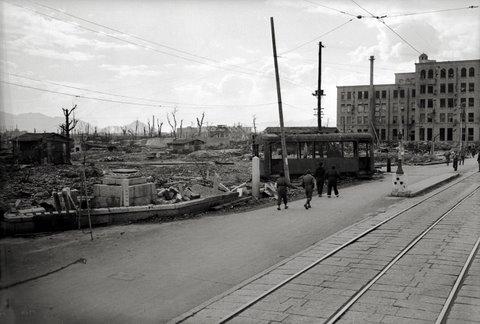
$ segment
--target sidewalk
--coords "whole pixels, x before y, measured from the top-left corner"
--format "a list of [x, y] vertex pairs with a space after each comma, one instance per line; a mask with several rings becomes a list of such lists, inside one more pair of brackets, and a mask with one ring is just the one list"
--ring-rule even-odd
[[[322, 323], [373, 277], [404, 247], [417, 235], [427, 227], [463, 195], [475, 188], [480, 180], [480, 175], [472, 172], [473, 176], [459, 184], [462, 190], [447, 190], [423, 204], [389, 221], [380, 228], [322, 262], [246, 310], [229, 322], [234, 323], [268, 323], [272, 321], [286, 323]], [[480, 193], [466, 201], [451, 213], [416, 246], [396, 264], [341, 318], [339, 322], [430, 323], [435, 320], [480, 232], [477, 213], [480, 208]], [[404, 200], [383, 213], [361, 221], [293, 256], [175, 319], [170, 322], [199, 323], [214, 323], [281, 282], [371, 227], [395, 215], [400, 211], [421, 201], [423, 196]], [[451, 312], [451, 318], [480, 321], [480, 290], [478, 276], [471, 271]], [[479, 267], [478, 256], [471, 268]], [[439, 188], [431, 193], [443, 190]]]

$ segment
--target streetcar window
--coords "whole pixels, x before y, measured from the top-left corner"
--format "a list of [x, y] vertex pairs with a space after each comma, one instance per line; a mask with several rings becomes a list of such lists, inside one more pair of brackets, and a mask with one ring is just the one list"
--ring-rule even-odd
[[313, 142], [301, 142], [300, 145], [300, 158], [302, 159], [313, 158]]
[[328, 145], [327, 153], [327, 157], [342, 157], [342, 150], [341, 143], [339, 142], [329, 142]]
[[368, 143], [358, 143], [358, 157], [368, 157], [369, 155], [369, 148]]
[[318, 158], [327, 158], [326, 151], [327, 153], [326, 146], [327, 143], [320, 142], [316, 142], [315, 145], [315, 157]]
[[355, 156], [354, 153], [354, 143], [352, 142], [343, 142], [343, 157], [348, 158], [352, 158]]

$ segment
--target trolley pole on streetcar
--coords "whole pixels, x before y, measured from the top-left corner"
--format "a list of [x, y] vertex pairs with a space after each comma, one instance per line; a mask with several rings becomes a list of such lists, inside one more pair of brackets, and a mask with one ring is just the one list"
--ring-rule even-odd
[[280, 122], [281, 138], [282, 154], [283, 166], [285, 177], [288, 183], [290, 183], [289, 169], [288, 164], [288, 160], [285, 136], [283, 116], [282, 103], [281, 96], [279, 75], [277, 57], [275, 38], [274, 24], [273, 17], [270, 17], [272, 40], [273, 53], [275, 70], [276, 82], [277, 96], [278, 100], [279, 118]]

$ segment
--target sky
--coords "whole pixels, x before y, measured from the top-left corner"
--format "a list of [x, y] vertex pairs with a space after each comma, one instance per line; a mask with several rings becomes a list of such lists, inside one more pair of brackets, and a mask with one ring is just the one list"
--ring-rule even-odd
[[[438, 61], [480, 59], [480, 9], [454, 10], [412, 15], [405, 14], [479, 6], [480, 0], [404, 0], [400, 1], [348, 0], [158, 0], [131, 1], [121, 0], [34, 0], [30, 1], [2, 0], [0, 4], [1, 30], [0, 82], [2, 111], [16, 114], [32, 112], [61, 117], [62, 109], [77, 105], [76, 118], [100, 127], [128, 124], [137, 119], [145, 122], [154, 115], [167, 125], [167, 115], [175, 109], [184, 126], [196, 126], [196, 118], [205, 112], [205, 124], [252, 125], [254, 115], [258, 128], [279, 125], [270, 24], [270, 17], [274, 18], [285, 126], [316, 126], [316, 99], [312, 94], [317, 87], [318, 71], [318, 41], [325, 46], [322, 51], [323, 125], [336, 126], [336, 86], [369, 84], [369, 55], [375, 55], [374, 83], [394, 83], [394, 72], [412, 72], [421, 52]], [[370, 15], [383, 17], [384, 24]]]

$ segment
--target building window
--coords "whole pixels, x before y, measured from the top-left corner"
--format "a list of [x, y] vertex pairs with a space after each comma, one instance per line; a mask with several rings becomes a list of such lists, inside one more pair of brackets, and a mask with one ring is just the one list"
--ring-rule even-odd
[[400, 96], [400, 98], [404, 98], [405, 96], [405, 90], [401, 89], [399, 92]]
[[425, 99], [420, 99], [419, 104], [419, 108], [425, 108]]
[[440, 120], [438, 120], [442, 123], [446, 122], [445, 121], [445, 113], [441, 113], [440, 112], [439, 117]]
[[474, 98], [468, 98], [468, 106], [470, 107], [474, 107]]
[[362, 124], [362, 117], [361, 116], [357, 116], [357, 124]]
[[448, 98], [448, 108], [453, 108], [454, 106], [454, 99], [452, 98]]
[[375, 91], [375, 98], [378, 99], [380, 98], [380, 91]]
[[474, 113], [468, 113], [468, 122], [473, 123], [474, 121]]
[[440, 108], [445, 108], [446, 100], [445, 98], [441, 98], [440, 101]]
[[368, 99], [369, 95], [368, 97], [368, 91], [364, 91], [364, 99]]
[[426, 92], [426, 85], [420, 85], [420, 94], [425, 94]]
[[433, 88], [434, 90], [433, 85], [428, 85], [427, 89], [427, 93], [432, 94], [433, 94]]
[[350, 100], [351, 98], [351, 92], [347, 92], [347, 100]]
[[450, 123], [454, 122], [453, 121], [453, 113], [448, 113], [447, 116], [447, 121]]
[[420, 123], [424, 123], [425, 121], [425, 113], [421, 113], [419, 116], [419, 121]]
[[445, 141], [445, 128], [440, 128], [439, 131], [439, 140], [441, 141]]
[[411, 92], [412, 94], [412, 98], [415, 98], [416, 94], [416, 90], [414, 89], [413, 88]]
[[398, 118], [398, 116], [393, 116], [392, 122], [393, 124], [397, 124]]
[[421, 70], [420, 75], [420, 79], [425, 79], [426, 77], [426, 71], [425, 70]]
[[427, 141], [431, 141], [433, 136], [431, 135], [433, 135], [433, 131], [432, 128], [427, 128]]
[[433, 108], [433, 99], [428, 99], [427, 102], [427, 108]]
[[446, 84], [440, 84], [440, 93], [445, 93], [446, 91]]
[[471, 141], [475, 140], [474, 139], [474, 129], [472, 128], [468, 128], [468, 139], [466, 140]]
[[364, 109], [363, 105], [361, 104], [360, 103], [357, 107], [357, 112], [359, 113], [363, 113]]
[[364, 92], [360, 91], [358, 93], [358, 99], [362, 99], [363, 95], [363, 93]]
[[386, 130], [385, 129], [381, 129], [381, 138], [382, 140], [386, 140]]
[[430, 69], [428, 71], [428, 78], [431, 79], [433, 78], [433, 71], [434, 70]]
[[385, 99], [387, 94], [387, 91], [386, 90], [382, 90], [382, 98]]
[[368, 124], [368, 116], [364, 116], [363, 119], [363, 124]]
[[461, 93], [465, 93], [466, 91], [466, 83], [461, 83], [460, 87], [460, 91]]
[[461, 77], [466, 77], [467, 76], [467, 72], [466, 68], [462, 68], [461, 71]]
[[474, 83], [469, 83], [468, 86], [468, 91], [470, 92], [474, 92]]
[[398, 90], [394, 90], [393, 93], [393, 98], [398, 98]]
[[449, 83], [448, 86], [448, 93], [453, 93], [454, 91], [454, 85], [453, 83]]
[[347, 116], [346, 123], [347, 124], [351, 124], [351, 116]]
[[447, 141], [452, 141], [453, 139], [453, 129], [451, 128], [447, 128]]
[[448, 71], [448, 78], [453, 78], [454, 76], [454, 72], [453, 68], [450, 68]]
[[470, 68], [469, 69], [469, 77], [474, 77], [475, 73], [475, 71], [473, 67], [472, 67]]
[[424, 141], [425, 139], [425, 129], [423, 128], [419, 128], [419, 139], [420, 141]]
[[341, 116], [340, 120], [342, 125], [346, 124], [345, 123], [345, 117], [343, 116]]
[[440, 74], [440, 78], [446, 78], [446, 70], [445, 69], [441, 69]]
[[392, 137], [393, 139], [397, 139], [398, 137], [398, 130], [396, 129], [392, 129]]
[[428, 115], [427, 113], [427, 122], [431, 123], [433, 120], [433, 113], [429, 113]]
[[345, 98], [345, 92], [341, 92], [341, 99], [344, 100]]

